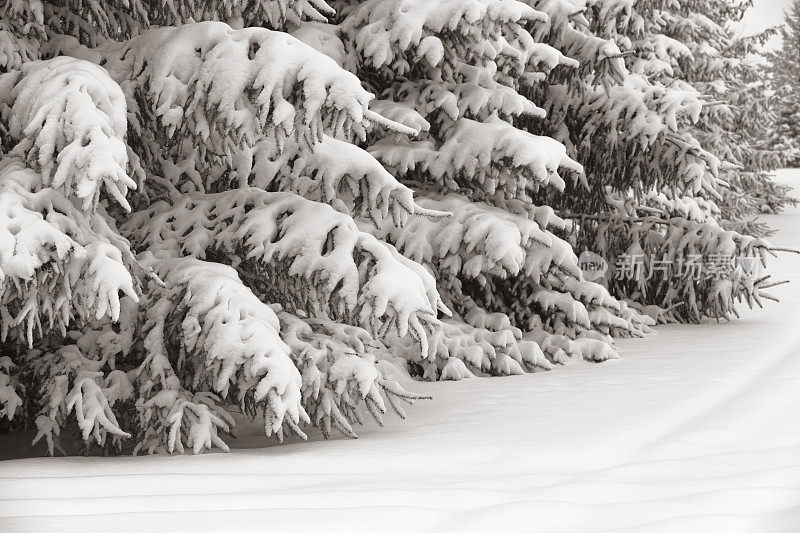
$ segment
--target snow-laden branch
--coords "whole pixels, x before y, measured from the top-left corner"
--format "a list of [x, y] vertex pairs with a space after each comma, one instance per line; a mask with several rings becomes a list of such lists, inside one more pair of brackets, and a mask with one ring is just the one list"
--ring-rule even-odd
[[120, 291], [137, 302], [136, 282], [128, 270], [135, 262], [126, 242], [116, 231], [100, 204], [102, 190], [126, 209], [131, 209], [124, 195], [136, 183], [127, 175], [126, 118], [126, 104], [122, 91], [101, 66], [66, 56], [49, 60], [25, 63], [20, 70], [0, 75], [0, 111], [7, 122], [14, 147], [0, 164], [0, 300], [4, 304], [0, 316], [0, 335], [4, 340], [13, 329], [32, 346], [35, 332], [42, 334], [46, 328], [55, 328], [64, 334], [71, 320], [84, 321], [107, 316], [116, 321], [120, 311]]
[[367, 217], [378, 225], [386, 222], [398, 226], [404, 225], [414, 215], [438, 218], [448, 217], [449, 213], [426, 209], [415, 203], [412, 190], [399, 182], [370, 154], [357, 146], [325, 135], [322, 141], [314, 146], [313, 150], [301, 147], [294, 151], [288, 151], [278, 158], [270, 157], [269, 149], [257, 150], [252, 154], [244, 152], [243, 165], [253, 165], [239, 171], [240, 175], [254, 174], [252, 185], [259, 188], [292, 192], [307, 199], [330, 204], [339, 211], [360, 217]]
[[502, 197], [512, 199], [530, 199], [530, 193], [548, 185], [562, 191], [566, 183], [558, 171], [568, 171], [582, 178], [583, 167], [567, 155], [565, 146], [549, 137], [537, 136], [516, 128], [496, 116], [492, 116], [483, 122], [460, 118], [454, 125], [443, 145], [437, 148], [432, 141], [410, 141], [399, 145], [391, 140], [381, 141], [369, 147], [368, 151], [384, 164], [401, 176], [414, 172], [424, 181], [438, 183], [454, 191], [467, 190], [479, 199], [497, 194]]
[[395, 382], [385, 379], [376, 365], [375, 353], [386, 349], [364, 329], [323, 319], [302, 319], [290, 313], [279, 311], [283, 338], [291, 348], [295, 363], [302, 372], [303, 386], [303, 404], [313, 424], [321, 429], [324, 436], [328, 437], [334, 429], [350, 437], [356, 437], [353, 425], [362, 424], [364, 410], [380, 424], [388, 402], [393, 411], [402, 417], [406, 416], [399, 402], [412, 403], [422, 396], [408, 392]]
[[172, 305], [168, 299], [161, 299], [149, 309], [151, 319], [145, 326], [147, 332], [142, 344], [147, 356], [137, 370], [136, 383], [136, 423], [143, 429], [133, 453], [142, 451], [149, 453], [177, 451], [182, 454], [187, 446], [196, 454], [213, 447], [228, 451], [228, 445], [220, 438], [220, 433], [230, 433], [235, 421], [220, 403], [219, 398], [211, 392], [192, 392], [183, 386], [170, 361], [167, 342], [167, 324], [165, 319]]
[[212, 0], [183, 2], [174, 0], [153, 0], [149, 2], [154, 22], [164, 25], [173, 25], [202, 20], [239, 20], [246, 26], [260, 26], [267, 23], [274, 28], [281, 28], [289, 21], [296, 23], [303, 19], [326, 22], [328, 18], [336, 13], [324, 0]]
[[18, 408], [23, 405], [23, 401], [19, 394], [20, 384], [17, 375], [18, 368], [8, 356], [0, 356], [0, 417], [4, 417], [9, 421], [13, 420], [15, 414]]
[[556, 218], [548, 207], [532, 207], [532, 215], [526, 212], [517, 214], [482, 203], [470, 201], [467, 197], [453, 193], [439, 194], [424, 192], [418, 203], [427, 209], [452, 211], [453, 216], [445, 219], [413, 218], [402, 228], [385, 224], [370, 229], [378, 237], [393, 243], [405, 255], [414, 261], [430, 265], [436, 262], [439, 273], [469, 277], [498, 276], [503, 278], [520, 274], [530, 277], [536, 282], [552, 268], [558, 268], [571, 275], [580, 276], [577, 259], [568, 243], [556, 237], [547, 228]]
[[24, 165], [15, 157], [8, 156], [0, 164], [0, 310], [0, 338], [5, 339], [13, 330], [32, 347], [35, 332], [41, 334], [52, 327], [65, 334], [68, 325], [72, 320], [85, 321], [106, 316], [116, 321], [120, 311], [120, 292], [137, 302], [137, 283], [127, 268], [135, 262], [127, 244], [100, 214], [83, 212], [59, 191], [44, 186], [41, 175]]
[[[545, 112], [529, 99], [521, 95], [514, 89], [491, 80], [481, 79], [472, 80], [468, 78], [453, 82], [432, 81], [408, 82], [399, 83], [392, 90], [392, 97], [407, 106], [411, 106], [430, 122], [448, 126], [462, 117], [483, 120], [495, 113], [503, 119], [526, 115], [541, 118], [545, 117]], [[480, 76], [479, 72], [474, 72], [475, 77]]]
[[101, 188], [126, 209], [131, 210], [125, 197], [129, 188], [136, 188], [136, 183], [125, 173], [128, 159], [124, 138], [127, 126], [125, 98], [122, 91], [102, 67], [86, 61], [62, 56], [51, 60], [25, 63], [19, 72], [13, 71], [0, 78], [0, 105], [6, 104], [2, 114], [7, 117], [10, 135], [17, 143], [10, 154], [24, 159], [29, 166], [41, 174], [42, 186], [61, 191], [67, 197], [74, 195], [78, 197], [84, 210], [93, 210], [99, 201]]
[[484, 324], [477, 326], [459, 318], [447, 319], [443, 320], [443, 331], [437, 346], [437, 356], [440, 367], [440, 380], [458, 380], [472, 376], [473, 370], [493, 375], [519, 375], [528, 372], [549, 370], [552, 366], [537, 343], [523, 339], [521, 330], [510, 325], [506, 316], [496, 312], [493, 318], [503, 317], [502, 323], [492, 324], [494, 328]]
[[452, 47], [449, 36], [457, 33], [462, 40], [482, 43], [483, 49], [477, 48], [470, 51], [476, 61], [483, 58], [492, 59], [504, 51], [502, 32], [504, 26], [517, 24], [527, 21], [546, 21], [546, 15], [520, 2], [512, 0], [452, 0], [444, 2], [430, 2], [422, 0], [370, 0], [343, 10], [345, 20], [342, 26], [344, 32], [350, 34], [358, 53], [372, 68], [391, 67], [393, 71], [403, 74], [411, 67], [408, 58], [424, 59], [432, 67], [438, 67], [445, 56], [447, 49]]
[[325, 205], [287, 193], [268, 193], [252, 187], [215, 194], [190, 196], [173, 206], [162, 202], [131, 218], [124, 229], [140, 247], [172, 255], [210, 256], [235, 266], [246, 283], [268, 301], [282, 304], [290, 311], [301, 309], [313, 316], [327, 316], [366, 328], [373, 335], [392, 327], [400, 337], [412, 335], [423, 355], [428, 353], [428, 338], [438, 327], [437, 311], [447, 312], [438, 295], [433, 277], [421, 266], [403, 257], [392, 247], [359, 230], [351, 218]]
[[74, 413], [80, 434], [87, 447], [91, 442], [102, 447], [112, 445], [121, 448], [122, 439], [130, 438], [130, 434], [122, 429], [114, 411], [118, 404], [133, 398], [133, 387], [125, 373], [118, 370], [103, 372], [104, 359], [97, 360], [86, 357], [76, 345], [68, 344], [53, 352], [30, 351], [27, 356], [28, 361], [42, 384], [42, 388], [39, 392], [41, 408], [36, 419], [37, 432], [33, 444], [44, 438], [50, 455], [54, 454], [55, 448], [65, 454], [60, 442], [60, 436], [69, 416]]
[[[149, 262], [163, 282], [164, 288], [152, 283], [146, 329], [153, 344], [163, 328], [166, 335], [165, 346], [150, 345], [155, 351], [166, 350], [171, 365], [188, 390], [214, 392], [223, 401], [237, 401], [241, 407], [257, 405], [263, 413], [266, 434], [280, 433], [284, 424], [295, 427], [308, 418], [300, 403], [301, 376], [289, 355], [289, 347], [280, 339], [280, 324], [273, 310], [261, 301], [244, 285], [231, 267], [190, 258], [159, 260], [150, 257]], [[139, 381], [151, 379], [144, 369]]]
[[[106, 66], [114, 78], [126, 88], [129, 100], [137, 103], [132, 110], [137, 119], [132, 122], [134, 129], [156, 126], [146, 124], [150, 108], [172, 145], [183, 139], [207, 145], [205, 150], [221, 157], [231, 157], [236, 148], [250, 146], [265, 138], [275, 143], [277, 152], [287, 143], [301, 138], [308, 146], [321, 142], [324, 131], [332, 135], [364, 135], [365, 128], [378, 119], [369, 114], [368, 103], [374, 96], [362, 88], [359, 78], [338, 66], [335, 61], [286, 33], [259, 28], [233, 29], [223, 22], [203, 22], [176, 27], [153, 29], [123, 43], [104, 46], [100, 51], [108, 60]], [[402, 125], [396, 124], [397, 129], [407, 131]], [[383, 125], [393, 126], [391, 122], [383, 120]]]

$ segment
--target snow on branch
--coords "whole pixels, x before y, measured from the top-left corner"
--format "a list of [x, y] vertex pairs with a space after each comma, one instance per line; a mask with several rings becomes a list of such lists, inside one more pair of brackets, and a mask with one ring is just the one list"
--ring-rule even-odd
[[337, 210], [355, 217], [367, 217], [377, 225], [389, 220], [393, 225], [402, 226], [414, 215], [440, 218], [449, 216], [449, 213], [434, 211], [420, 207], [414, 200], [412, 190], [399, 182], [370, 154], [357, 146], [325, 135], [322, 141], [311, 150], [301, 147], [295, 152], [288, 152], [276, 159], [269, 157], [268, 150], [259, 150], [251, 157], [244, 157], [245, 165], [254, 160], [253, 169], [244, 168], [240, 174], [254, 174], [252, 185], [259, 188], [292, 192], [307, 199], [330, 204]]
[[401, 337], [408, 335], [414, 338], [423, 356], [428, 353], [428, 338], [439, 326], [437, 311], [448, 312], [438, 296], [433, 277], [421, 266], [403, 257], [392, 247], [359, 230], [351, 218], [325, 205], [288, 193], [269, 193], [259, 189], [245, 188], [216, 194], [188, 196], [174, 206], [162, 202], [133, 217], [124, 228], [143, 249], [161, 250], [166, 254], [207, 257], [234, 265], [245, 282], [266, 301], [282, 304], [291, 312], [301, 309], [311, 316], [332, 318], [362, 327], [379, 337], [391, 327]]
[[[554, 364], [565, 364], [571, 358], [600, 361], [618, 357], [607, 329], [604, 334], [593, 325], [593, 330], [560, 325], [557, 317], [540, 318], [535, 314], [527, 321], [520, 321], [519, 328], [511, 322], [520, 318], [501, 312], [489, 312], [466, 295], [459, 293], [454, 296], [454, 305], [462, 314], [443, 320], [442, 334], [437, 338], [436, 358], [419, 362], [423, 369], [425, 379], [458, 380], [479, 375], [511, 375], [550, 370]], [[621, 329], [629, 335], [636, 334], [631, 324], [645, 329], [654, 322], [626, 308], [612, 317], [618, 322], [629, 321], [629, 325]], [[573, 299], [572, 304], [582, 309], [593, 309], [587, 314], [592, 317], [596, 310], [606, 308], [595, 305], [584, 305]]]
[[199, 2], [195, 1], [187, 2], [172, 0], [158, 0], [151, 3], [154, 22], [164, 25], [175, 25], [197, 20], [240, 20], [247, 26], [260, 26], [267, 22], [273, 28], [278, 29], [283, 27], [287, 21], [298, 22], [304, 19], [326, 22], [328, 17], [333, 16], [336, 12], [323, 0], [215, 0]]
[[13, 70], [17, 70], [21, 67], [22, 63], [34, 60], [38, 57], [39, 41], [28, 36], [21, 36], [15, 33], [9, 22], [5, 20], [0, 20], [0, 72]]
[[545, 111], [520, 94], [515, 90], [492, 80], [480, 79], [473, 81], [462, 80], [457, 82], [430, 81], [426, 80], [418, 82], [402, 82], [392, 89], [393, 98], [405, 104], [410, 105], [430, 122], [449, 126], [460, 118], [465, 117], [480, 120], [485, 120], [495, 113], [502, 118], [511, 118], [522, 115], [527, 115], [540, 118], [545, 117]]
[[[467, 319], [444, 320], [435, 361], [421, 361], [427, 375], [444, 379], [460, 379], [475, 371], [495, 373], [515, 373], [538, 368], [536, 349], [522, 343], [523, 335], [540, 330], [565, 337], [547, 353], [552, 362], [565, 362], [567, 355], [577, 354], [586, 359], [601, 360], [611, 356], [601, 344], [609, 344], [611, 336], [641, 336], [652, 323], [649, 319], [621, 306], [603, 286], [584, 280], [571, 246], [547, 230], [548, 226], [559, 227], [563, 222], [554, 215], [549, 207], [536, 207], [505, 202], [502, 210], [452, 193], [439, 196], [427, 191], [419, 201], [425, 207], [451, 210], [455, 216], [441, 221], [417, 219], [402, 228], [391, 227], [369, 228], [379, 237], [395, 244], [404, 255], [431, 268], [447, 305]], [[503, 312], [489, 314], [465, 294], [466, 287], [485, 307]], [[597, 334], [599, 343], [576, 342], [588, 333]], [[496, 361], [496, 353], [503, 353], [512, 360], [501, 363]], [[451, 351], [466, 367], [449, 359]]]
[[356, 76], [337, 65], [335, 61], [286, 33], [259, 28], [233, 29], [223, 22], [203, 22], [176, 27], [153, 29], [124, 43], [103, 48], [103, 52], [108, 58], [107, 67], [118, 81], [128, 88], [129, 100], [136, 101], [134, 129], [145, 127], [149, 108], [155, 110], [155, 117], [171, 146], [185, 138], [191, 143], [206, 145], [205, 150], [221, 158], [231, 158], [236, 149], [251, 146], [265, 138], [271, 140], [279, 152], [285, 143], [300, 139], [310, 146], [322, 141], [324, 131], [333, 136], [355, 134], [363, 137], [366, 128], [375, 121], [405, 132], [409, 129], [369, 113], [368, 104], [373, 95], [364, 90]]
[[695, 58], [688, 46], [679, 40], [663, 35], [650, 35], [645, 38], [632, 40], [631, 46], [637, 51], [637, 61], [631, 61], [631, 71], [637, 73], [645, 75], [652, 79], [658, 79], [664, 75], [674, 79], [676, 70], [681, 60], [693, 62]]
[[138, 369], [135, 382], [136, 394], [136, 422], [143, 430], [134, 449], [134, 455], [141, 451], [151, 454], [159, 452], [172, 453], [176, 451], [182, 454], [187, 446], [195, 454], [213, 447], [228, 451], [228, 446], [220, 437], [220, 433], [230, 433], [235, 423], [232, 417], [220, 403], [220, 399], [212, 392], [192, 392], [183, 386], [173, 367], [168, 351], [166, 318], [173, 304], [167, 299], [159, 298], [148, 310], [150, 319], [145, 325], [145, 337], [143, 343], [146, 357]]
[[422, 174], [423, 181], [431, 181], [456, 191], [465, 189], [478, 199], [498, 193], [504, 198], [525, 199], [541, 186], [552, 186], [562, 191], [566, 183], [559, 174], [559, 170], [565, 170], [583, 176], [583, 167], [567, 155], [565, 146], [549, 137], [537, 136], [516, 128], [494, 115], [483, 122], [462, 118], [455, 123], [446, 142], [437, 150], [431, 141], [414, 142], [398, 145], [390, 141], [380, 141], [367, 150], [383, 163], [402, 176], [414, 171]]
[[[440, 367], [440, 380], [458, 380], [473, 376], [472, 371], [497, 375], [518, 375], [528, 372], [549, 370], [552, 366], [536, 342], [524, 340], [522, 331], [512, 326], [505, 315], [498, 313], [492, 314], [482, 313], [494, 320], [480, 321], [476, 315], [481, 310], [475, 308], [475, 313], [464, 321], [457, 317], [443, 320], [443, 331], [437, 347], [437, 362]], [[468, 322], [482, 322], [477, 326]]]
[[444, 219], [415, 218], [402, 228], [382, 224], [372, 229], [377, 237], [393, 243], [404, 255], [417, 262], [429, 265], [436, 264], [440, 273], [468, 277], [497, 276], [504, 278], [522, 273], [536, 282], [554, 266], [579, 277], [577, 260], [570, 245], [546, 229], [553, 211], [548, 208], [534, 208], [534, 216], [514, 213], [479, 202], [472, 202], [467, 197], [453, 193], [438, 194], [424, 192], [418, 203], [431, 210], [446, 210], [453, 213], [452, 217]]
[[147, 327], [159, 334], [157, 328], [165, 327], [167, 351], [170, 363], [187, 390], [213, 392], [223, 401], [230, 400], [238, 402], [244, 412], [263, 411], [266, 435], [282, 434], [282, 426], [296, 427], [308, 418], [300, 403], [301, 377], [289, 356], [289, 347], [280, 339], [280, 324], [273, 310], [258, 299], [240, 280], [235, 271], [230, 266], [188, 258], [157, 260], [150, 258], [154, 271], [164, 281], [165, 289], [151, 283], [151, 290], [155, 292]]
[[463, 40], [482, 44], [470, 51], [475, 57], [493, 59], [504, 50], [505, 40], [502, 35], [503, 26], [529, 21], [544, 21], [546, 16], [521, 2], [510, 0], [450, 0], [443, 2], [431, 2], [424, 0], [368, 0], [342, 12], [346, 16], [342, 30], [351, 35], [357, 51], [372, 68], [379, 69], [386, 65], [399, 74], [403, 74], [411, 68], [410, 58], [423, 59], [432, 67], [437, 67], [445, 57], [446, 50], [452, 46], [450, 34], [456, 34]]
[[122, 449], [122, 439], [129, 438], [130, 434], [121, 428], [114, 410], [119, 404], [133, 398], [133, 387], [125, 373], [119, 370], [104, 371], [105, 359], [96, 360], [86, 357], [76, 345], [68, 344], [53, 352], [44, 352], [32, 349], [27, 355], [28, 361], [42, 384], [39, 402], [40, 408], [36, 421], [37, 432], [33, 444], [45, 439], [50, 456], [57, 449], [63, 453], [59, 438], [69, 417], [74, 414], [78, 429], [86, 446], [94, 444], [104, 447], [110, 445]]
[[575, 4], [569, 0], [523, 0], [523, 1], [546, 14], [547, 18], [543, 23], [535, 25], [531, 30], [535, 40], [548, 43], [568, 57], [578, 61], [581, 66], [581, 73], [587, 75], [593, 73], [596, 81], [601, 81], [607, 88], [610, 84], [610, 80], [619, 83], [623, 81], [627, 74], [623, 55], [618, 45], [612, 40], [595, 35], [588, 30], [590, 23], [584, 14], [585, 10], [577, 9]]
[[638, 74], [630, 74], [623, 83], [606, 88], [590, 87], [572, 98], [566, 85], [551, 86], [542, 105], [547, 111], [549, 117], [560, 117], [571, 127], [580, 125], [579, 134], [560, 139], [565, 142], [574, 141], [575, 157], [580, 159], [595, 190], [600, 190], [610, 183], [617, 189], [623, 190], [640, 182], [637, 187], [672, 187], [696, 193], [702, 190], [712, 196], [717, 195], [717, 177], [722, 163], [716, 156], [703, 149], [698, 141], [682, 126], [688, 119], [693, 121], [698, 118], [703, 106], [699, 93], [685, 84], [677, 83], [669, 87], [650, 81]]
[[393, 411], [404, 418], [404, 413], [400, 401], [411, 404], [422, 397], [407, 391], [395, 382], [385, 379], [376, 366], [375, 352], [385, 348], [364, 329], [323, 319], [302, 319], [292, 314], [280, 311], [278, 315], [281, 321], [283, 338], [291, 348], [295, 363], [302, 372], [303, 386], [303, 404], [314, 425], [320, 428], [326, 438], [331, 435], [333, 428], [347, 436], [356, 438], [353, 425], [364, 423], [364, 410], [380, 424], [388, 402]]
[[30, 2], [13, 1], [0, 6], [0, 15], [16, 26], [18, 32], [42, 38], [56, 33], [81, 39], [86, 44], [95, 46], [105, 38], [125, 39], [138, 35], [147, 27], [160, 26], [173, 26], [205, 20], [223, 20], [239, 27], [257, 27], [268, 26], [274, 29], [285, 29], [306, 20], [325, 22], [336, 13], [324, 0], [207, 0], [203, 1], [159, 0], [127, 0], [123, 2], [104, 0], [73, 0], [65, 1], [42, 0]]
[[411, 101], [398, 101], [382, 99], [376, 99], [371, 102], [370, 108], [381, 115], [391, 120], [411, 127], [417, 132], [426, 132], [430, 130], [430, 124], [420, 113], [415, 107], [415, 102]]
[[525, 331], [534, 330], [538, 328], [574, 339], [590, 334], [607, 343], [613, 337], [642, 337], [654, 323], [646, 316], [640, 315], [612, 297], [604, 286], [555, 271], [535, 285], [527, 278], [518, 276], [506, 282], [490, 279], [485, 288], [475, 295], [477, 301], [489, 309], [507, 309], [513, 324]]
[[21, 386], [17, 376], [17, 367], [7, 355], [0, 357], [0, 417], [5, 417], [8, 421], [12, 421], [17, 410], [24, 403], [19, 394]]
[[4, 104], [3, 115], [8, 118], [10, 136], [17, 142], [11, 153], [25, 159], [28, 165], [41, 174], [43, 186], [63, 191], [65, 196], [75, 195], [80, 199], [83, 210], [94, 210], [99, 200], [101, 187], [127, 210], [131, 210], [125, 197], [129, 188], [136, 188], [136, 183], [125, 173], [128, 159], [124, 138], [127, 126], [125, 98], [120, 88], [109, 76], [103, 68], [87, 61], [62, 56], [50, 60], [25, 63], [19, 72], [13, 71], [0, 78], [0, 87], [8, 91], [1, 97], [0, 106]]
[[125, 240], [119, 236], [104, 217], [97, 213], [88, 213], [79, 209], [59, 191], [43, 186], [41, 175], [21, 163], [17, 157], [7, 156], [0, 164], [0, 304], [0, 338], [4, 340], [14, 331], [32, 347], [36, 331], [41, 334], [52, 327], [64, 334], [71, 321], [85, 322], [105, 316], [117, 321], [120, 311], [120, 292], [134, 301], [138, 301], [136, 282], [127, 268], [136, 263]]

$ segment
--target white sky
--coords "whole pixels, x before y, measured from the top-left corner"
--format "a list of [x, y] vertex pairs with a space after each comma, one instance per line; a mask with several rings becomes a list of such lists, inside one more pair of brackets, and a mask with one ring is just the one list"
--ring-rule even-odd
[[[744, 26], [743, 30], [745, 35], [756, 33], [762, 30], [782, 23], [784, 18], [784, 12], [791, 3], [792, 0], [755, 0], [753, 7], [747, 12], [743, 21]], [[767, 47], [770, 48], [777, 46], [781, 40], [774, 39], [768, 43]]]

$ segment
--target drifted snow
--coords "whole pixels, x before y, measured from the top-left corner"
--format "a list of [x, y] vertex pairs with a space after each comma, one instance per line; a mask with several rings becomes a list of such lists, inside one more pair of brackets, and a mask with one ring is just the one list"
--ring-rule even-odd
[[[431, 530], [620, 531], [797, 531], [800, 520], [800, 339], [797, 311], [800, 300], [800, 256], [783, 254], [771, 264], [770, 273], [793, 282], [780, 292], [783, 301], [756, 312], [743, 310], [741, 320], [723, 324], [665, 326], [646, 338], [618, 341], [621, 358], [598, 365], [578, 362], [546, 372], [501, 378], [478, 378], [458, 382], [408, 383], [406, 388], [435, 397], [408, 410], [408, 421], [387, 418], [385, 428], [361, 428], [359, 440], [335, 439], [325, 442], [312, 433], [309, 442], [270, 446], [258, 426], [244, 428], [231, 453], [193, 457], [39, 458], [0, 462], [0, 529], [7, 531], [54, 529], [268, 530]], [[782, 231], [770, 240], [777, 246], [800, 246], [800, 208], [766, 219]], [[0, 437], [4, 455], [18, 455], [19, 437]], [[782, 172], [778, 180], [800, 182], [800, 171]]]

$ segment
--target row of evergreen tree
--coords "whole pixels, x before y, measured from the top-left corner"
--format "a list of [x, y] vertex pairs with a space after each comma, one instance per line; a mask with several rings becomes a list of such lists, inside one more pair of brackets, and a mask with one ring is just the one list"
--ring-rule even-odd
[[[599, 362], [616, 356], [613, 337], [644, 335], [658, 322], [731, 318], [737, 302], [760, 306], [774, 282], [742, 265], [775, 254], [756, 215], [779, 210], [793, 200], [765, 174], [780, 163], [780, 154], [761, 143], [768, 104], [756, 67], [745, 59], [754, 44], [733, 34], [749, 2], [718, 0], [588, 0], [576, 3], [565, 0], [129, 0], [124, 4], [103, 0], [0, 1], [0, 406], [17, 430], [33, 429], [52, 455], [63, 432], [77, 432], [87, 447], [142, 452], [225, 449], [238, 413], [263, 419], [266, 435], [304, 434], [307, 425], [352, 436], [358, 423], [420, 399], [397, 383], [399, 374], [434, 380], [546, 370], [573, 357]], [[610, 267], [596, 283], [585, 278], [576, 255], [584, 250], [601, 255]], [[715, 272], [676, 275], [664, 266], [684, 265], [687, 258]]]
[[800, 0], [793, 0], [785, 14], [785, 23], [778, 28], [764, 33], [768, 36], [778, 33], [781, 39], [780, 46], [775, 50], [767, 54], [767, 62], [765, 73], [766, 86], [771, 95], [771, 105], [774, 115], [768, 134], [765, 138], [767, 146], [780, 152], [787, 166], [800, 167]]

